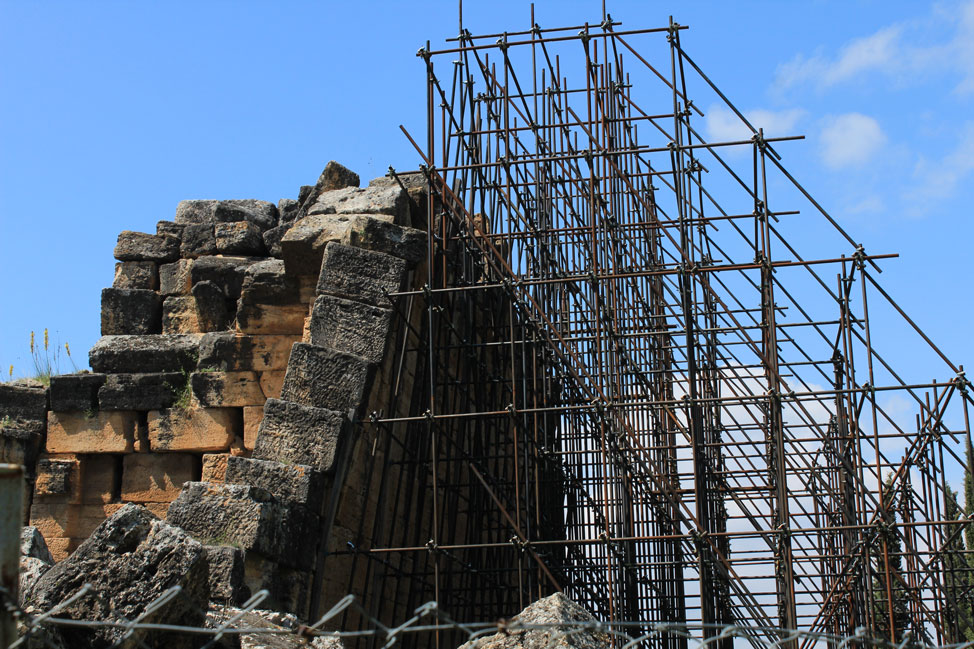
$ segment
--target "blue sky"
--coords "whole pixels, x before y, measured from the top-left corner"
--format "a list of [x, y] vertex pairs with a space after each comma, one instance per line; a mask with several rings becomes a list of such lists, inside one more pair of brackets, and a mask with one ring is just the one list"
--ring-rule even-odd
[[[425, 112], [424, 71], [414, 52], [429, 39], [436, 45], [457, 32], [456, 2], [340, 2], [0, 2], [0, 13], [0, 368], [14, 364], [14, 377], [30, 373], [29, 332], [50, 328], [54, 340], [70, 342], [80, 367], [99, 333], [99, 293], [113, 281], [113, 245], [120, 230], [154, 231], [156, 220], [171, 219], [181, 198], [294, 198], [300, 185], [314, 182], [326, 161], [336, 158], [368, 179], [388, 168], [415, 169], [418, 163], [398, 124], [421, 136]], [[681, 36], [684, 47], [735, 103], [772, 134], [804, 134], [807, 139], [779, 147], [789, 167], [870, 253], [900, 252], [901, 258], [884, 264], [885, 285], [953, 359], [974, 359], [968, 324], [974, 314], [968, 280], [974, 168], [974, 2], [631, 2], [610, 0], [607, 10], [627, 28], [664, 25], [668, 15], [691, 28]], [[524, 29], [528, 24], [529, 2], [464, 0], [465, 25], [475, 32]], [[537, 21], [543, 26], [600, 20], [600, 2], [536, 2]], [[707, 132], [716, 138], [735, 134], [735, 127], [720, 106], [704, 106]], [[908, 363], [913, 340], [890, 330], [890, 339]], [[926, 365], [913, 368], [926, 380]]]

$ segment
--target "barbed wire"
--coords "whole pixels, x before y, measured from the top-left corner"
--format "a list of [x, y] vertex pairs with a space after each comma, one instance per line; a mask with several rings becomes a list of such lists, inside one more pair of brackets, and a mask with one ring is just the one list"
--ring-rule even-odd
[[[76, 628], [117, 632], [111, 647], [120, 647], [133, 642], [144, 649], [153, 649], [138, 632], [157, 632], [201, 637], [200, 649], [223, 647], [222, 641], [238, 637], [291, 637], [297, 646], [304, 645], [323, 649], [341, 646], [337, 641], [371, 638], [378, 649], [388, 649], [414, 635], [453, 632], [466, 649], [477, 649], [491, 642], [496, 634], [509, 638], [530, 639], [532, 649], [550, 649], [579, 646], [630, 649], [653, 646], [654, 639], [681, 638], [686, 640], [688, 649], [705, 649], [732, 638], [746, 639], [755, 649], [779, 649], [823, 643], [831, 649], [868, 646], [880, 649], [974, 649], [974, 641], [953, 644], [933, 645], [914, 640], [908, 631], [898, 644], [872, 635], [865, 626], [846, 636], [769, 627], [672, 622], [619, 621], [610, 622], [570, 620], [540, 623], [513, 618], [493, 621], [461, 622], [455, 620], [433, 600], [415, 609], [410, 617], [395, 626], [388, 626], [369, 613], [355, 595], [347, 595], [312, 624], [300, 624], [294, 615], [258, 609], [269, 596], [268, 590], [260, 590], [239, 607], [213, 605], [205, 611], [195, 607], [211, 625], [202, 626], [156, 623], [146, 620], [177, 598], [195, 606], [178, 585], [172, 587], [148, 604], [138, 616], [127, 620], [90, 584], [84, 584], [78, 591], [49, 610], [40, 612], [21, 606], [0, 586], [0, 604], [16, 622], [21, 636], [5, 649], [32, 648], [65, 649], [66, 645], [59, 640], [57, 630]], [[117, 619], [89, 620], [58, 616], [74, 604], [92, 596], [107, 607]], [[325, 628], [347, 613], [358, 614], [364, 629], [329, 630]], [[257, 616], [272, 627], [254, 625], [253, 617]], [[574, 642], [585, 638], [585, 645]]]

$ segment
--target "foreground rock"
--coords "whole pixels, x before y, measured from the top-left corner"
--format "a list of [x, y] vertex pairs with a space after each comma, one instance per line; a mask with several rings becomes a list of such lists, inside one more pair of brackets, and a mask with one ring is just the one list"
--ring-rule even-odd
[[[173, 586], [181, 586], [182, 592], [142, 619], [142, 622], [194, 626], [202, 625], [209, 595], [207, 564], [203, 546], [183, 531], [159, 519], [142, 506], [128, 504], [104, 522], [67, 558], [44, 573], [25, 597], [33, 611], [46, 611], [71, 597], [85, 584], [91, 584], [93, 590], [59, 612], [57, 616], [75, 619], [120, 621], [118, 615], [131, 620], [143, 614], [146, 608]], [[109, 647], [121, 637], [121, 630], [113, 628], [90, 629], [59, 626], [59, 632], [68, 647]], [[166, 632], [139, 630], [124, 646], [138, 646], [139, 641], [151, 646], [179, 648], [196, 646], [199, 638]]]
[[[472, 640], [462, 645], [460, 649], [607, 649], [611, 646], [610, 636], [605, 633], [571, 624], [575, 622], [596, 622], [594, 616], [585, 609], [560, 593], [556, 593], [533, 603], [512, 619], [509, 628], [493, 635]], [[542, 628], [517, 629], [517, 625], [546, 625]]]
[[[259, 629], [267, 631], [244, 634], [232, 634], [222, 638], [218, 646], [222, 649], [289, 649], [301, 647], [312, 647], [318, 649], [343, 649], [344, 645], [338, 636], [317, 636], [309, 641], [294, 633], [298, 630], [300, 623], [294, 615], [262, 610], [256, 610], [243, 614], [231, 627], [242, 629]], [[235, 616], [241, 613], [241, 609], [212, 604], [206, 616], [206, 627], [217, 628]]]

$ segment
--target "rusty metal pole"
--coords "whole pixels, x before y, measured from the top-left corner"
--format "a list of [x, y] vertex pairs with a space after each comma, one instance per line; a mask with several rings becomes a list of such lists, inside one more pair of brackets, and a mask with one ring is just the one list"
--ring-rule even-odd
[[[11, 605], [16, 604], [19, 586], [20, 537], [23, 515], [24, 466], [14, 464], [0, 464], [0, 585], [12, 600]], [[2, 601], [0, 605], [0, 641], [4, 648], [10, 645], [17, 640], [16, 626], [12, 611], [12, 606], [8, 606], [8, 602]]]

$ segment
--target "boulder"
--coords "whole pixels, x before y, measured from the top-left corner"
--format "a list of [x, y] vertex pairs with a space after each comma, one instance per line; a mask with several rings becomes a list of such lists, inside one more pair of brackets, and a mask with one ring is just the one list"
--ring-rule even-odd
[[[459, 649], [608, 649], [615, 645], [611, 636], [603, 631], [581, 628], [577, 623], [595, 623], [597, 619], [585, 609], [560, 593], [540, 599], [528, 606], [506, 624], [504, 629], [493, 635], [476, 638], [462, 645]], [[521, 625], [544, 625], [537, 628], [517, 628]]]
[[180, 239], [170, 235], [152, 235], [144, 233], [129, 231], [124, 231], [119, 234], [114, 252], [115, 258], [120, 261], [150, 261], [161, 263], [173, 261], [179, 257]]
[[388, 294], [402, 290], [406, 272], [406, 262], [399, 258], [379, 252], [329, 242], [324, 252], [317, 289], [318, 293], [365, 302], [378, 306], [385, 306], [391, 303]]
[[89, 352], [89, 362], [94, 372], [115, 373], [178, 372], [192, 370], [197, 364], [199, 335], [187, 334], [159, 334], [157, 335], [116, 335], [102, 336]]
[[50, 393], [51, 409], [55, 411], [93, 411], [98, 409], [98, 391], [105, 382], [108, 375], [85, 372], [81, 373], [51, 376]]
[[281, 393], [281, 399], [306, 405], [355, 414], [363, 405], [367, 390], [371, 385], [376, 365], [356, 355], [306, 343], [294, 343]]
[[101, 335], [140, 334], [156, 334], [161, 332], [162, 312], [162, 297], [153, 290], [104, 288], [101, 297]]
[[260, 424], [253, 454], [253, 458], [308, 465], [319, 471], [326, 472], [332, 470], [339, 442], [346, 430], [347, 421], [339, 412], [276, 399], [268, 399], [264, 406], [264, 416]]
[[[58, 616], [73, 619], [117, 619], [118, 614], [130, 620], [140, 616], [170, 588], [180, 586], [182, 592], [141, 619], [146, 623], [202, 626], [209, 596], [207, 563], [203, 546], [183, 531], [157, 518], [142, 506], [127, 504], [98, 527], [70, 556], [44, 573], [29, 594], [34, 610], [46, 611], [71, 597], [86, 583], [91, 584], [92, 591], [58, 612]], [[111, 627], [59, 627], [68, 646], [89, 647], [107, 647], [120, 639], [123, 630]], [[197, 647], [199, 637], [168, 632], [141, 629], [134, 632], [134, 640], [148, 646]]]

